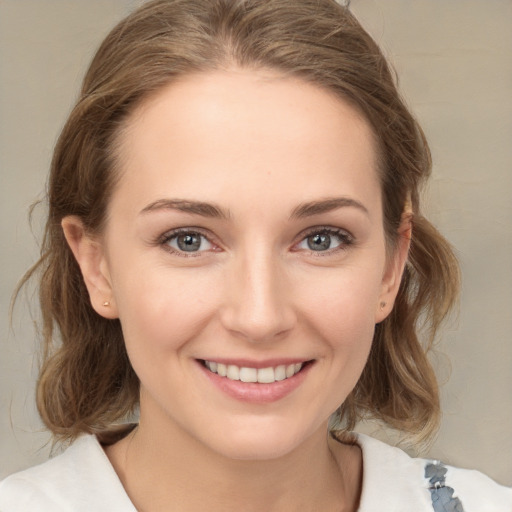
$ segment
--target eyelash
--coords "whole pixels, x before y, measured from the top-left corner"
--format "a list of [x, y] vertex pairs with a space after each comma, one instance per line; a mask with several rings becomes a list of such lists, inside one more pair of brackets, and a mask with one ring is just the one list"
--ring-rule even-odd
[[[218, 245], [212, 239], [211, 234], [204, 232], [201, 228], [187, 227], [185, 228], [178, 228], [164, 234], [158, 239], [157, 244], [161, 246], [167, 251], [181, 257], [199, 257], [205, 252], [220, 252]], [[319, 251], [309, 250], [310, 253], [316, 257], [328, 256], [341, 251], [346, 251], [349, 247], [355, 243], [355, 239], [350, 233], [343, 229], [326, 226], [316, 226], [301, 234], [299, 240], [293, 244], [293, 248], [305, 241], [310, 237], [316, 235], [325, 235], [337, 237], [340, 241], [340, 245], [334, 248], [330, 248], [324, 251]], [[206, 240], [215, 247], [213, 250], [193, 251], [188, 252], [174, 249], [168, 244], [181, 235], [198, 235]], [[291, 249], [295, 252], [301, 251], [301, 249]]]
[[349, 247], [355, 243], [355, 239], [352, 234], [345, 230], [340, 228], [336, 228], [328, 226], [317, 226], [310, 229], [300, 235], [300, 241], [293, 245], [296, 246], [300, 243], [305, 241], [310, 237], [316, 235], [327, 235], [337, 237], [340, 241], [340, 245], [334, 248], [330, 248], [324, 251], [316, 251], [310, 250], [309, 252], [316, 257], [322, 257], [332, 255], [341, 251], [346, 251]]
[[[191, 251], [189, 252], [177, 250], [173, 248], [169, 245], [171, 241], [182, 235], [198, 235], [206, 240], [215, 247], [219, 247], [212, 240], [211, 235], [206, 233], [200, 228], [188, 227], [184, 228], [180, 228], [164, 233], [158, 240], [158, 245], [160, 245], [167, 251], [178, 256], [187, 258], [188, 257], [200, 257], [204, 251]], [[214, 249], [213, 252], [218, 252], [219, 249]]]

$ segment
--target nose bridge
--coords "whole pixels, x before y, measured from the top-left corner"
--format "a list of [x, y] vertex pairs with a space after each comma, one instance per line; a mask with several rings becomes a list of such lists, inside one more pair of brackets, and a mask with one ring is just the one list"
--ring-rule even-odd
[[295, 319], [285, 275], [282, 263], [271, 247], [266, 244], [250, 244], [250, 246], [234, 258], [231, 277], [228, 281], [229, 290], [227, 302], [222, 316], [225, 327], [251, 341], [267, 341], [291, 329]]

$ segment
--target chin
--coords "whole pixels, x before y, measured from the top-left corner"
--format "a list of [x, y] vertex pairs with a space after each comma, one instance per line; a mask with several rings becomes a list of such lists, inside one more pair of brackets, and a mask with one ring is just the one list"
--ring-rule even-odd
[[242, 440], [231, 442], [226, 446], [219, 447], [219, 453], [225, 457], [233, 460], [256, 461], [267, 461], [281, 458], [292, 452], [296, 446], [292, 443], [286, 442], [269, 441], [268, 439], [252, 439], [244, 441]]
[[[249, 460], [260, 461], [278, 459], [286, 456], [311, 439], [313, 432], [305, 429], [297, 429], [297, 422], [291, 426], [283, 422], [274, 423], [257, 421], [250, 425], [251, 422], [243, 422], [234, 428], [223, 430], [223, 435], [215, 439], [210, 439], [210, 447], [219, 454], [234, 460]], [[324, 428], [315, 430], [322, 433], [322, 438], [325, 437], [326, 424]]]

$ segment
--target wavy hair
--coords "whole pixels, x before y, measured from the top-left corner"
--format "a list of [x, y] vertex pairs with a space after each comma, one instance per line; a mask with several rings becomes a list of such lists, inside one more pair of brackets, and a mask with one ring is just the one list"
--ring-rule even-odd
[[[127, 357], [119, 320], [108, 320], [94, 312], [79, 268], [63, 236], [61, 220], [68, 215], [78, 215], [90, 233], [101, 233], [108, 203], [117, 177], [116, 143], [128, 116], [149, 95], [185, 75], [236, 66], [250, 69], [267, 68], [317, 85], [350, 102], [369, 122], [377, 140], [386, 237], [391, 249], [397, 241], [397, 231], [406, 203], [412, 204], [413, 226], [410, 253], [393, 311], [376, 329], [369, 359], [355, 388], [336, 413], [344, 429], [352, 429], [360, 418], [370, 417], [424, 440], [434, 435], [440, 416], [438, 385], [427, 355], [441, 323], [458, 297], [459, 268], [449, 244], [420, 213], [420, 188], [431, 172], [430, 153], [424, 134], [399, 95], [392, 71], [377, 45], [345, 6], [330, 0], [157, 0], [148, 2], [119, 23], [101, 44], [86, 74], [81, 92], [55, 147], [48, 186], [48, 218], [39, 262], [26, 274], [23, 283], [36, 273], [39, 277], [42, 320], [43, 356], [37, 390], [37, 405], [43, 421], [58, 439], [72, 439], [81, 433], [104, 433], [138, 406], [139, 383]], [[422, 324], [425, 328], [422, 343], [418, 333]]]

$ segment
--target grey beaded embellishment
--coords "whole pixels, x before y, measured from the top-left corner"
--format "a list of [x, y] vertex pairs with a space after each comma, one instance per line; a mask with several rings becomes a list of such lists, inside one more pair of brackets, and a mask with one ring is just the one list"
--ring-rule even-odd
[[431, 496], [433, 508], [435, 512], [464, 512], [464, 510], [461, 502], [458, 497], [453, 497], [454, 489], [445, 485], [445, 476], [447, 472], [447, 468], [439, 461], [435, 461], [426, 465], [425, 472], [425, 478], [429, 479], [430, 484], [429, 489]]

